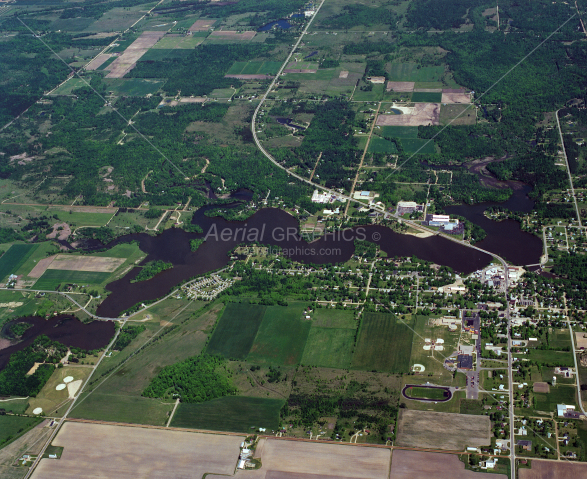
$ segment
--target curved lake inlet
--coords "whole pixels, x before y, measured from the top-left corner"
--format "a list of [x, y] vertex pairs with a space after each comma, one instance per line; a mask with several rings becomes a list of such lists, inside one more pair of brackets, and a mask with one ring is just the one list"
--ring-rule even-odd
[[[438, 236], [423, 238], [397, 233], [386, 227], [374, 225], [356, 227], [331, 233], [310, 243], [299, 236], [298, 220], [285, 211], [272, 208], [261, 209], [245, 221], [228, 221], [220, 217], [208, 217], [203, 213], [212, 207], [203, 207], [194, 214], [193, 222], [202, 227], [204, 234], [188, 233], [181, 229], [170, 229], [157, 236], [142, 234], [127, 235], [113, 242], [109, 246], [122, 242], [137, 241], [142, 251], [148, 254], [144, 262], [160, 260], [173, 263], [174, 267], [159, 274], [150, 280], [137, 283], [130, 282], [140, 271], [136, 267], [121, 279], [109, 284], [107, 288], [111, 293], [98, 308], [97, 315], [105, 317], [117, 317], [123, 311], [139, 303], [156, 299], [171, 291], [178, 283], [226, 266], [230, 260], [228, 253], [240, 244], [257, 242], [282, 248], [283, 253], [295, 261], [320, 265], [339, 263], [349, 260], [354, 252], [354, 239], [375, 242], [392, 258], [396, 256], [410, 257], [414, 255], [421, 259], [448, 266], [461, 273], [469, 273], [485, 266], [492, 258], [488, 255]], [[190, 239], [207, 238], [195, 253], [190, 250]]]

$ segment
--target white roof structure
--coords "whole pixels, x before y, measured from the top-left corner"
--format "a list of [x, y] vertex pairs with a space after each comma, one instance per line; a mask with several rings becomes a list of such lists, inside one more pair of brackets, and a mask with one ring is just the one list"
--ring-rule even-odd
[[444, 344], [444, 339], [439, 338], [436, 340], [436, 344]]

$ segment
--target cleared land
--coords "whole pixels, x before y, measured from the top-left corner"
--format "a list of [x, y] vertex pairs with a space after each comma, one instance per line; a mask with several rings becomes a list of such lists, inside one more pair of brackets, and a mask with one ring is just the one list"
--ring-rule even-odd
[[400, 415], [398, 423], [398, 434], [397, 445], [448, 450], [463, 450], [467, 447], [486, 446], [491, 445], [491, 424], [488, 416], [478, 416], [422, 411], [404, 410], [400, 410]]
[[518, 472], [520, 479], [545, 479], [581, 477], [587, 477], [587, 463], [575, 463], [567, 461], [532, 461], [532, 465], [530, 469], [524, 468], [520, 468]]
[[535, 382], [533, 385], [533, 392], [538, 393], [549, 393], [550, 389], [548, 383], [544, 382]]
[[92, 424], [85, 424], [68, 422], [64, 425], [52, 445], [64, 447], [63, 453], [60, 460], [42, 459], [32, 477], [47, 479], [56, 478], [60, 479], [88, 477], [100, 470], [100, 476], [111, 479], [132, 477], [171, 478], [201, 477], [206, 473], [232, 475], [237, 461], [240, 444], [244, 438], [239, 436], [207, 435], [186, 432]]
[[208, 18], [210, 19], [200, 19], [195, 22], [189, 29], [189, 31], [206, 31], [213, 27], [214, 25], [217, 21], [217, 19], [212, 19]]
[[54, 270], [69, 270], [76, 271], [99, 272], [114, 272], [125, 260], [124, 258], [108, 257], [83, 256], [63, 255], [57, 255], [48, 268]]
[[124, 53], [108, 66], [109, 73], [106, 76], [106, 78], [121, 78], [127, 73], [135, 67], [137, 61], [143, 56], [143, 54], [159, 41], [165, 34], [165, 32], [155, 31], [144, 31], [138, 39], [133, 42], [124, 52]]
[[414, 89], [415, 82], [407, 82], [391, 81], [387, 81], [386, 91], [391, 92], [389, 91], [400, 92], [412, 92]]
[[294, 304], [287, 307], [273, 306], [268, 307], [248, 356], [247, 360], [254, 363], [268, 363], [286, 365], [294, 365], [300, 362], [312, 322], [302, 319], [304, 306], [300, 304]]
[[389, 473], [390, 451], [380, 449], [328, 444], [297, 442], [267, 438], [260, 441], [256, 451], [256, 456], [261, 458], [263, 465], [262, 469], [250, 473], [249, 476], [256, 479], [324, 479], [329, 478], [348, 479], [352, 478], [387, 479]]
[[463, 92], [449, 93], [443, 91], [442, 96], [441, 103], [464, 103], [466, 104], [471, 103], [471, 97], [470, 93]]
[[456, 455], [402, 450], [394, 450], [392, 458], [391, 473], [390, 478], [395, 479], [492, 479], [506, 478], [507, 476], [500, 474], [474, 472], [470, 470], [466, 470], [464, 464]]
[[399, 373], [409, 373], [410, 357], [413, 338], [413, 333], [412, 329], [396, 320], [395, 315], [379, 313], [366, 313], [364, 318], [352, 363], [352, 368], [359, 369], [372, 370]]
[[210, 34], [211, 37], [216, 37], [221, 39], [242, 41], [246, 41], [250, 40], [256, 36], [256, 32], [252, 31], [246, 31], [240, 33], [236, 31], [215, 31]]
[[221, 431], [251, 432], [251, 428], [266, 428], [270, 431], [278, 429], [279, 423], [279, 412], [285, 400], [235, 396], [229, 396], [198, 404], [191, 404], [181, 403], [178, 407], [172, 421], [172, 427], [180, 427]]
[[99, 54], [89, 63], [88, 64], [85, 69], [89, 71], [95, 70], [97, 69], [109, 59], [113, 55], [107, 54]]
[[587, 333], [581, 332], [575, 332], [575, 336], [576, 346], [577, 349], [583, 348], [587, 348]]
[[439, 125], [440, 109], [440, 103], [418, 103], [407, 112], [397, 115], [379, 115], [376, 122], [376, 125], [381, 126], [414, 126], [435, 125]]
[[208, 354], [219, 354], [228, 358], [241, 359], [245, 359], [250, 350], [258, 330], [266, 311], [266, 307], [262, 306], [239, 303], [229, 303], [220, 319], [208, 346], [207, 351]]

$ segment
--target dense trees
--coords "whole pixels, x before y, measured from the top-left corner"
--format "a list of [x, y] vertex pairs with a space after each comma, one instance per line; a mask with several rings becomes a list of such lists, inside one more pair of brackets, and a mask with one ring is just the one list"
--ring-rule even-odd
[[141, 333], [146, 330], [146, 326], [142, 325], [132, 326], [134, 325], [126, 325], [121, 331], [117, 339], [112, 348], [112, 349], [120, 351], [130, 344], [130, 342], [134, 339]]
[[223, 358], [203, 354], [166, 367], [154, 378], [142, 394], [147, 397], [162, 398], [179, 397], [183, 403], [198, 403], [228, 395], [236, 394], [237, 390], [232, 384], [226, 366], [226, 362]]
[[152, 278], [156, 275], [168, 269], [173, 268], [173, 264], [160, 260], [148, 262], [144, 265], [139, 273], [131, 282], [137, 282], [144, 281], [148, 280]]
[[394, 30], [398, 19], [396, 13], [383, 6], [381, 7], [372, 7], [360, 4], [353, 5], [345, 5], [342, 12], [340, 14], [327, 18], [322, 21], [322, 26], [326, 26], [338, 29], [349, 29], [353, 27], [362, 25], [369, 27], [375, 25], [387, 25]]

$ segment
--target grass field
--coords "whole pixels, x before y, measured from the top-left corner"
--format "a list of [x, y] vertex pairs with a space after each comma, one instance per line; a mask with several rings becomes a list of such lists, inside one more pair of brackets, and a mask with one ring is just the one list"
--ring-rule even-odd
[[411, 99], [412, 102], [435, 103], [441, 102], [442, 96], [442, 92], [413, 92]]
[[67, 81], [51, 93], [51, 96], [56, 95], [54, 96], [63, 95], [71, 95], [73, 90], [80, 88], [87, 86], [86, 85], [85, 81], [81, 79], [76, 77], [72, 77]]
[[328, 308], [319, 308], [314, 311], [312, 319], [312, 327], [327, 328], [331, 328], [356, 329], [358, 322], [355, 320], [353, 311]]
[[179, 36], [181, 37], [166, 36], [162, 38], [151, 49], [162, 49], [166, 50], [171, 49], [186, 49], [190, 50], [193, 49], [201, 43], [202, 43], [205, 38], [191, 35], [189, 36]]
[[0, 403], [0, 409], [4, 409], [7, 412], [11, 412], [15, 414], [24, 414], [28, 407], [29, 399], [17, 399], [6, 401]]
[[38, 248], [38, 244], [14, 244], [0, 258], [0, 283], [8, 276], [16, 272], [34, 252]]
[[27, 429], [40, 422], [40, 418], [30, 417], [22, 417], [18, 416], [0, 415], [0, 446], [4, 446], [6, 443], [10, 442], [23, 433]]
[[528, 351], [527, 358], [545, 364], [557, 366], [570, 367], [574, 367], [574, 362], [573, 357], [571, 352], [567, 352], [550, 350], [543, 350], [529, 349]]
[[226, 74], [232, 75], [243, 74], [258, 74], [275, 75], [279, 70], [282, 64], [281, 62], [240, 62], [236, 61], [231, 67]]
[[434, 82], [440, 81], [445, 71], [445, 66], [430, 66], [422, 67], [417, 63], [392, 63], [391, 66], [389, 80], [394, 81]]
[[396, 145], [393, 142], [377, 136], [373, 135], [370, 140], [369, 145], [368, 152], [375, 153], [394, 154], [398, 152]]
[[408, 326], [397, 321], [394, 315], [379, 313], [365, 313], [355, 353], [352, 362], [352, 367], [356, 369], [383, 371], [398, 373], [407, 373], [410, 369], [410, 358], [413, 336], [413, 332]]
[[573, 405], [577, 403], [576, 387], [568, 385], [559, 385], [550, 389], [550, 393], [546, 394], [542, 393], [534, 393], [536, 400], [536, 410], [548, 412], [555, 412], [557, 404], [562, 404]]
[[250, 350], [264, 315], [266, 311], [266, 306], [253, 305], [242, 303], [229, 303], [220, 319], [207, 348], [207, 354], [219, 354], [231, 359], [245, 359]]
[[187, 404], [183, 403], [179, 405], [170, 426], [224, 431], [245, 432], [252, 432], [252, 428], [266, 428], [274, 431], [279, 425], [279, 412], [285, 401], [278, 399], [272, 399], [232, 396], [228, 396], [203, 403], [195, 404]]
[[302, 319], [304, 305], [300, 303], [294, 303], [287, 307], [275, 306], [268, 306], [248, 356], [247, 360], [254, 363], [268, 363], [286, 365], [294, 365], [300, 362], [312, 322]]
[[435, 154], [436, 152], [434, 141], [430, 141], [426, 139], [410, 138], [405, 138], [400, 140], [405, 153], [408, 154], [413, 154], [417, 152], [420, 154]]
[[428, 399], [442, 400], [446, 398], [446, 390], [442, 389], [435, 388], [417, 387], [411, 387], [406, 390], [406, 395], [413, 398]]
[[113, 273], [103, 272], [72, 271], [70, 270], [55, 270], [49, 269], [39, 278], [35, 284], [35, 289], [46, 290], [53, 290], [61, 284], [101, 284], [106, 281]]
[[380, 129], [375, 130], [383, 137], [406, 139], [418, 138], [418, 127], [406, 126], [381, 126]]
[[301, 363], [305, 365], [345, 369], [350, 367], [352, 350], [354, 342], [355, 330], [351, 329], [323, 328], [312, 326], [309, 333]]
[[114, 92], [116, 95], [135, 96], [145, 96], [148, 94], [154, 94], [163, 86], [166, 80], [147, 79], [135, 78], [112, 78], [110, 79], [103, 79], [103, 82], [107, 85], [107, 89]]
[[174, 59], [179, 59], [187, 57], [191, 54], [191, 50], [185, 49], [156, 49], [150, 48], [139, 60], [139, 62], [146, 61], [156, 61]]

